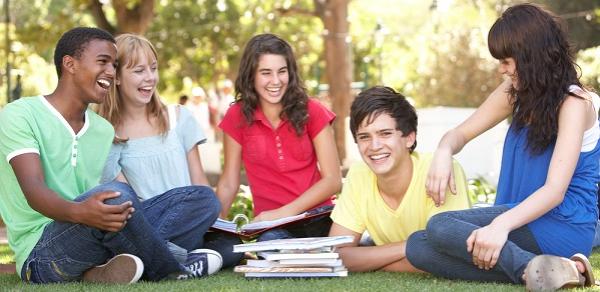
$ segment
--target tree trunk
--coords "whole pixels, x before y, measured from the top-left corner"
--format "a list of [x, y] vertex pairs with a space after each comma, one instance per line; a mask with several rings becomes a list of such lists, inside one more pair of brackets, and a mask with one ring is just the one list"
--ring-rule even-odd
[[332, 103], [332, 109], [337, 116], [333, 126], [335, 134], [335, 139], [340, 160], [343, 164], [346, 157], [345, 138], [346, 127], [345, 121], [349, 114], [349, 110], [352, 99], [351, 91], [352, 71], [352, 64], [350, 58], [349, 37], [348, 6], [349, 0], [314, 0], [316, 14], [320, 17], [323, 22], [325, 30], [323, 34], [324, 40], [325, 65], [326, 77], [329, 87], [329, 93]]
[[107, 19], [102, 7], [103, 4], [98, 0], [90, 0], [90, 4], [88, 5], [88, 9], [98, 26], [116, 35], [123, 33], [132, 33], [142, 35], [146, 32], [154, 17], [154, 10], [155, 0], [139, 0], [133, 5], [127, 4], [131, 1], [123, 0], [112, 0], [112, 6], [114, 9], [117, 21], [116, 25], [111, 24]]

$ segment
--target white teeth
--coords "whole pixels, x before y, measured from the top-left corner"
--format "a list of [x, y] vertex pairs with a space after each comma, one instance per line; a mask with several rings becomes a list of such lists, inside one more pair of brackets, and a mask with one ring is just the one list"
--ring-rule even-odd
[[110, 82], [106, 80], [102, 79], [98, 79], [100, 80], [97, 80], [97, 83], [102, 87], [106, 89], [107, 88], [110, 86]]
[[152, 90], [152, 87], [143, 87], [140, 89], [145, 90], [149, 90], [147, 91]]
[[373, 160], [377, 160], [382, 159], [388, 157], [389, 157], [390, 154], [380, 154], [378, 155], [374, 155], [368, 156]]

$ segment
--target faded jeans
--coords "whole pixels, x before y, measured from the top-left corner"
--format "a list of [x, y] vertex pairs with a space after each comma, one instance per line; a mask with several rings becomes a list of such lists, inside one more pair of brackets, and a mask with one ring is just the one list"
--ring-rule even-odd
[[532, 258], [541, 253], [540, 249], [533, 235], [526, 225], [509, 233], [507, 241], [502, 249], [496, 265], [490, 270], [480, 269], [473, 264], [471, 253], [467, 252], [466, 241], [472, 231], [490, 224], [494, 218], [507, 211], [509, 207], [503, 206], [490, 207], [447, 212], [435, 215], [429, 220], [426, 230], [414, 232], [407, 240], [406, 252], [407, 258], [411, 264], [417, 268], [435, 275], [451, 279], [459, 279], [466, 280], [523, 283], [522, 277], [525, 267]]
[[123, 229], [117, 232], [108, 232], [84, 225], [54, 221], [46, 226], [40, 239], [24, 263], [20, 276], [25, 282], [40, 283], [66, 282], [81, 280], [83, 273], [92, 267], [106, 263], [108, 259], [118, 254], [127, 253], [138, 256], [144, 264], [143, 279], [153, 281], [160, 280], [173, 273], [181, 273], [186, 271], [182, 264], [183, 254], [177, 255], [176, 250], [187, 251], [202, 247], [203, 243], [203, 236], [216, 219], [220, 210], [220, 204], [211, 188], [203, 186], [192, 186], [176, 188], [147, 200], [140, 202], [129, 185], [118, 182], [110, 182], [96, 187], [75, 199], [75, 201], [83, 201], [93, 194], [104, 191], [119, 191], [121, 196], [107, 200], [104, 204], [117, 205], [131, 200], [135, 211]]

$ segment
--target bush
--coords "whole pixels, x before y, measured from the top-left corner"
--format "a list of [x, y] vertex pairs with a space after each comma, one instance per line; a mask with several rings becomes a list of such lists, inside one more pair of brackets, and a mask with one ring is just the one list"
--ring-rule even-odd
[[470, 200], [473, 205], [480, 204], [492, 204], [495, 202], [496, 192], [496, 188], [491, 184], [484, 178], [480, 176], [476, 178], [468, 180], [468, 186], [469, 196]]

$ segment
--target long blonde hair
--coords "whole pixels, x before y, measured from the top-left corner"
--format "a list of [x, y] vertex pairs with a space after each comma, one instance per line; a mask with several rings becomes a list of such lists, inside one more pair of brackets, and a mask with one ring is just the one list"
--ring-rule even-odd
[[[142, 36], [131, 34], [123, 34], [116, 37], [117, 55], [118, 64], [116, 70], [117, 77], [121, 75], [123, 68], [131, 68], [140, 62], [140, 58], [145, 58], [158, 60], [157, 52], [151, 42]], [[123, 106], [123, 102], [118, 85], [114, 82], [107, 99], [97, 108], [98, 114], [106, 119], [116, 128], [122, 123], [123, 119], [122, 112]], [[159, 132], [163, 135], [167, 133], [168, 129], [168, 121], [165, 112], [166, 107], [161, 101], [156, 91], [155, 91], [146, 107], [148, 118], [152, 117], [156, 117], [158, 124]], [[127, 140], [127, 137], [120, 137], [115, 139], [116, 142], [123, 142]]]

